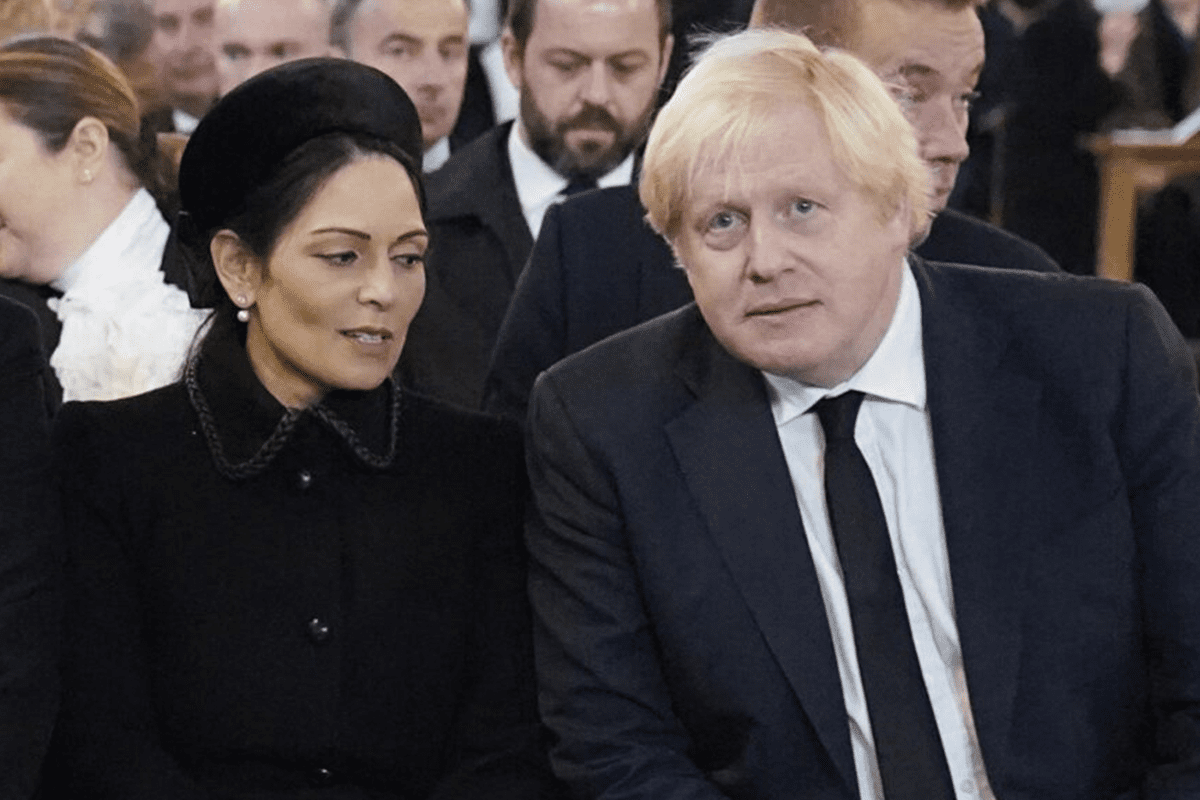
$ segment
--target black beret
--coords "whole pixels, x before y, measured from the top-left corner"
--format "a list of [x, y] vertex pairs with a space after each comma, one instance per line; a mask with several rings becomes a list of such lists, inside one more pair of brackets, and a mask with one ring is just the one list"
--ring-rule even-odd
[[200, 308], [216, 306], [223, 294], [209, 256], [206, 232], [220, 225], [239, 209], [249, 194], [274, 174], [291, 152], [309, 140], [331, 133], [360, 134], [395, 144], [410, 158], [412, 168], [419, 173], [423, 155], [423, 143], [418, 113], [404, 90], [382, 71], [348, 60], [331, 58], [311, 58], [286, 63], [252, 77], [221, 98], [201, 120], [184, 149], [179, 172], [180, 211], [164, 254], [162, 268], [169, 281], [186, 286], [192, 305]]
[[314, 58], [289, 62], [252, 77], [221, 98], [202, 119], [189, 140], [180, 162], [179, 185], [181, 205], [202, 232], [223, 222], [256, 186], [268, 178], [294, 149], [313, 138], [336, 132], [362, 134], [394, 143], [407, 153], [418, 170], [422, 162], [423, 147], [419, 115], [405, 91], [383, 72], [346, 59]]

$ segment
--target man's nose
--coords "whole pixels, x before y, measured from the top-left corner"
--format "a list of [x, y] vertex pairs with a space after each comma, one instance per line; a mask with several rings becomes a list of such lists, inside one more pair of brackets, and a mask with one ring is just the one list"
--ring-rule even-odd
[[929, 161], [951, 162], [957, 166], [969, 156], [969, 147], [966, 137], [968, 125], [968, 113], [965, 107], [957, 106], [953, 97], [947, 94], [938, 96], [921, 103], [916, 107], [913, 121], [918, 133], [922, 159]]
[[768, 283], [791, 269], [793, 264], [792, 255], [787, 245], [787, 240], [779, 226], [768, 219], [757, 216], [751, 220], [747, 240], [747, 273], [750, 280], [756, 283]]
[[584, 78], [585, 83], [582, 89], [582, 97], [587, 103], [606, 108], [611, 98], [611, 77], [606, 63], [601, 60], [595, 60], [587, 68], [587, 72]]

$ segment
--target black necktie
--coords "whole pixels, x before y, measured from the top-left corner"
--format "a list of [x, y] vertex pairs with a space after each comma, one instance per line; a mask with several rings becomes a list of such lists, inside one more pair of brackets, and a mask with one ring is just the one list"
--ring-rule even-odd
[[954, 791], [940, 737], [918, 661], [883, 510], [870, 470], [854, 439], [855, 420], [864, 396], [861, 392], [852, 391], [834, 398], [823, 399], [814, 406], [825, 434], [825, 489], [831, 525], [847, 592], [858, 659], [886, 800], [954, 800]]
[[595, 178], [577, 176], [570, 179], [569, 184], [560, 192], [563, 196], [568, 197], [581, 192], [597, 188], [597, 182]]

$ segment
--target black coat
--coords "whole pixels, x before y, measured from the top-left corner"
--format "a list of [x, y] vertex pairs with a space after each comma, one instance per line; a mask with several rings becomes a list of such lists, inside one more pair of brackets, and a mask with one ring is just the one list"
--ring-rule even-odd
[[[485, 389], [485, 408], [494, 413], [523, 420], [528, 396], [538, 374], [561, 359], [615, 333], [691, 302], [692, 293], [684, 272], [676, 266], [670, 247], [644, 220], [645, 212], [632, 185], [592, 191], [551, 207], [499, 333]], [[1004, 231], [956, 211], [945, 210], [936, 217], [928, 236], [915, 251], [926, 259], [1057, 273], [1059, 267], [1039, 248]]]
[[63, 796], [154, 800], [194, 798], [538, 798], [541, 784], [520, 529], [526, 488], [519, 442], [511, 428], [403, 393], [394, 404], [390, 382], [370, 393], [334, 391], [316, 408], [290, 418], [255, 378], [242, 347], [230, 334], [206, 341], [196, 368], [182, 383], [113, 403], [72, 403], [62, 410], [56, 434], [68, 531], [70, 592], [63, 717], [56, 747], [55, 774], [68, 776]]
[[425, 299], [410, 328], [399, 366], [405, 384], [433, 397], [471, 409], [479, 408], [490, 355], [512, 293], [534, 242], [519, 201], [507, 153], [510, 122], [494, 128], [451, 157], [445, 165], [426, 179], [428, 206], [426, 218], [431, 244], [427, 259]]
[[58, 701], [57, 644], [60, 625], [58, 601], [58, 517], [50, 489], [50, 434], [42, 381], [47, 369], [39, 340], [38, 325], [32, 313], [16, 303], [0, 297], [0, 799], [17, 800], [31, 797], [49, 739]]

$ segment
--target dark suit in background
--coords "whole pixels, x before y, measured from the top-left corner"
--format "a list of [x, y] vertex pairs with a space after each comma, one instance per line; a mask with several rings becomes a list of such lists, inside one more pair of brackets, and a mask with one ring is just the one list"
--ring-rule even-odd
[[[622, 186], [590, 192], [551, 207], [499, 333], [485, 389], [485, 408], [491, 412], [523, 420], [529, 393], [538, 374], [566, 356], [608, 336], [692, 301], [692, 293], [684, 272], [676, 266], [669, 245], [646, 224], [635, 186]], [[927, 259], [1050, 272], [1060, 270], [1041, 249], [1008, 233], [956, 211], [946, 210], [937, 216], [929, 235], [915, 251]]]
[[[974, 720], [989, 780], [997, 798], [1071, 799], [1195, 797], [1200, 790], [1200, 428], [1200, 407], [1190, 355], [1163, 310], [1142, 286], [912, 261], [920, 298], [928, 403], [957, 623]], [[528, 459], [538, 511], [527, 530], [543, 718], [559, 738], [551, 756], [582, 797], [675, 799], [858, 798], [851, 744], [829, 625], [762, 376], [718, 346], [696, 308], [690, 306], [567, 359], [540, 377], [531, 401]]]
[[15, 800], [32, 797], [58, 705], [57, 657], [60, 628], [58, 591], [59, 519], [57, 506], [51, 502], [49, 425], [42, 381], [47, 368], [34, 315], [16, 303], [0, 297], [0, 798]]
[[521, 209], [507, 153], [508, 136], [513, 123], [509, 122], [484, 134], [454, 156], [441, 168], [427, 177], [428, 208], [425, 219], [432, 240], [426, 267], [426, 294], [418, 314], [411, 325], [398, 369], [404, 383], [424, 393], [466, 408], [479, 408], [491, 350], [510, 298], [534, 241]]

